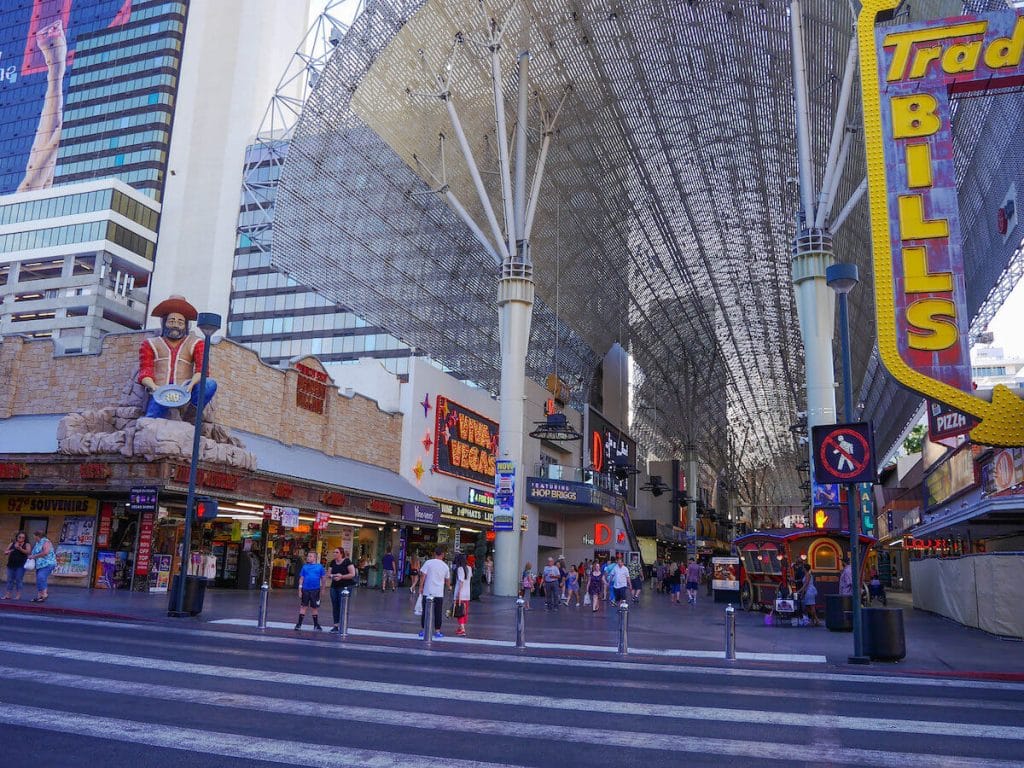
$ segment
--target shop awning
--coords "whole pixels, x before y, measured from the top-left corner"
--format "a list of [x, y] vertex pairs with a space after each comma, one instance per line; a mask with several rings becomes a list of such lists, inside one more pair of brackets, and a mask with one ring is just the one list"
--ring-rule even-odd
[[437, 507], [436, 503], [407, 480], [391, 470], [342, 457], [330, 456], [319, 451], [303, 447], [286, 445], [270, 438], [235, 430], [235, 434], [257, 458], [257, 470], [337, 486], [351, 491], [376, 497], [415, 504], [425, 507]]
[[0, 420], [0, 454], [17, 453], [55, 453], [57, 449], [57, 427], [64, 414], [46, 414], [44, 415], [20, 415]]
[[1017, 530], [1024, 530], [1024, 495], [1014, 494], [1005, 496], [990, 496], [975, 503], [939, 516], [933, 516], [907, 533], [917, 538], [938, 533], [957, 533], [955, 529], [970, 527], [973, 534], [980, 536], [992, 536], [1011, 533]]

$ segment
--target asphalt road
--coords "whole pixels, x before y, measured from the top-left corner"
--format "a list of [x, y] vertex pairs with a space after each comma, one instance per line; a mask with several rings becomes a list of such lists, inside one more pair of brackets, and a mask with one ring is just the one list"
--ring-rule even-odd
[[435, 646], [431, 651], [410, 641], [386, 645], [356, 639], [345, 644], [308, 631], [297, 637], [4, 613], [0, 618], [0, 761], [5, 768], [60, 766], [257, 766], [262, 765], [461, 768], [502, 765], [572, 768], [579, 766], [684, 766], [847, 765], [923, 768], [1024, 765], [1024, 683], [840, 671], [825, 665], [699, 665], [693, 662], [555, 654], [518, 656], [513, 652]]

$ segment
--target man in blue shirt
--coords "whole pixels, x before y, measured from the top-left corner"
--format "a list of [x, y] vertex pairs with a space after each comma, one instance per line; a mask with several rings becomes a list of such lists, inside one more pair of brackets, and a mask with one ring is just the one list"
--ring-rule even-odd
[[318, 610], [320, 602], [321, 589], [325, 574], [325, 569], [317, 560], [316, 551], [310, 550], [306, 556], [306, 563], [301, 570], [298, 579], [299, 584], [300, 606], [298, 620], [294, 628], [296, 631], [300, 630], [305, 616], [307, 606], [312, 608], [314, 631], [323, 631], [318, 619]]

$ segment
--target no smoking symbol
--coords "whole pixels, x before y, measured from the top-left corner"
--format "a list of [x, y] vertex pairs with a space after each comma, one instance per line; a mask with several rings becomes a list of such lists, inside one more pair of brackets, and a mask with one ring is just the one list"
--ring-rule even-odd
[[858, 476], [866, 469], [870, 459], [870, 450], [866, 439], [858, 432], [843, 430], [836, 430], [828, 435], [822, 443], [820, 459], [823, 463], [827, 464], [831, 472], [838, 478], [848, 480]]

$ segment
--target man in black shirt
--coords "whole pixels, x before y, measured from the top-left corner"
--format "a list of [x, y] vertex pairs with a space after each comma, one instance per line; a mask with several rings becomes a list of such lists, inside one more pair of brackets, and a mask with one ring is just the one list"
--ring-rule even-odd
[[328, 573], [330, 580], [330, 593], [333, 616], [333, 625], [330, 632], [338, 632], [339, 628], [341, 609], [341, 594], [344, 589], [351, 589], [355, 585], [357, 576], [356, 568], [341, 547], [334, 549], [333, 558], [328, 567]]

